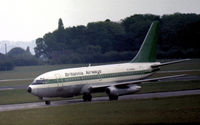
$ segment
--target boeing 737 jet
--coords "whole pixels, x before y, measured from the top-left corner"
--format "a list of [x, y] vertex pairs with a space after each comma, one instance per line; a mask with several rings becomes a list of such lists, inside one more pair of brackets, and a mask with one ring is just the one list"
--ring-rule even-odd
[[151, 75], [160, 69], [160, 67], [166, 65], [186, 61], [189, 59], [185, 59], [174, 61], [164, 63], [156, 62], [156, 55], [158, 36], [159, 26], [159, 22], [155, 20], [151, 25], [149, 30], [137, 54], [130, 62], [124, 63], [104, 65], [97, 66], [93, 66], [74, 68], [64, 69], [52, 71], [42, 74], [34, 79], [33, 83], [28, 87], [27, 91], [32, 94], [39, 97], [39, 98], [44, 100], [47, 105], [50, 105], [50, 97], [71, 97], [75, 96], [82, 95], [84, 101], [92, 101], [92, 93], [100, 92], [104, 92], [108, 95], [110, 100], [117, 100], [119, 96], [123, 95], [132, 94], [140, 90], [141, 86], [138, 85], [141, 83], [160, 80], [165, 79], [184, 76], [183, 75], [179, 75], [147, 79], [147, 77]]

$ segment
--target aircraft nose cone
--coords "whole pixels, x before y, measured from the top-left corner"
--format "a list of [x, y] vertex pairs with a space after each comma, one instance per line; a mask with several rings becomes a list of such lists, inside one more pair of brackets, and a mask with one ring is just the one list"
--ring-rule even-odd
[[28, 87], [27, 92], [31, 93], [32, 92], [32, 88], [30, 87]]

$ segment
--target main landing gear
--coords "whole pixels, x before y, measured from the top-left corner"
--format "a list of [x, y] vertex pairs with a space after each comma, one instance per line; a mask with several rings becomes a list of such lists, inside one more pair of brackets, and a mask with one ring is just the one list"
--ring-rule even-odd
[[45, 101], [46, 106], [47, 105], [50, 105], [51, 103], [51, 101], [47, 100], [49, 101]]
[[92, 95], [89, 93], [84, 93], [82, 99], [83, 97], [83, 101], [91, 101], [92, 99]]
[[[92, 95], [89, 93], [84, 93], [82, 99], [83, 97], [83, 101], [92, 101]], [[109, 97], [110, 102], [111, 101], [118, 100], [118, 96], [116, 95], [108, 95]]]
[[118, 96], [116, 95], [108, 95], [109, 97], [110, 102], [111, 101], [118, 100]]
[[51, 101], [47, 98], [43, 97], [39, 97], [39, 99], [45, 101], [46, 106], [47, 105], [50, 105], [51, 103]]

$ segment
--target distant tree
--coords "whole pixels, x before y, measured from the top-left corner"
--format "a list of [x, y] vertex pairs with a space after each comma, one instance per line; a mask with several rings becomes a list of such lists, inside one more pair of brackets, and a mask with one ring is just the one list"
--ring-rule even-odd
[[106, 19], [105, 22], [111, 22], [111, 20], [110, 19]]
[[60, 18], [58, 22], [58, 30], [64, 30], [64, 27], [62, 19]]
[[200, 47], [198, 43], [199, 43], [200, 39], [199, 34], [200, 30], [200, 15], [194, 14], [188, 14], [174, 13], [176, 14], [167, 15], [163, 15], [161, 19], [161, 26], [159, 48], [159, 53], [161, 50], [163, 54], [168, 55], [164, 57], [172, 58], [181, 57], [183, 58], [186, 57], [196, 57], [197, 53], [199, 53], [200, 56], [199, 46]]
[[8, 55], [16, 66], [23, 66], [32, 65], [36, 65], [40, 64], [39, 58], [38, 60], [35, 56], [31, 55], [30, 51], [29, 50], [27, 46], [26, 52], [24, 49], [23, 49], [19, 47], [16, 47], [12, 49], [8, 52], [7, 56]]
[[36, 58], [37, 57], [48, 57], [47, 50], [47, 46], [43, 38], [40, 38], [36, 39], [36, 47], [34, 49]]
[[149, 14], [136, 14], [121, 20], [120, 22], [114, 22], [109, 19], [104, 20], [106, 21], [92, 22], [87, 24], [87, 26], [76, 26], [64, 28], [64, 26], [61, 17], [58, 21], [58, 29], [52, 32], [46, 33], [43, 37], [36, 40], [36, 45], [35, 50], [36, 56], [48, 59], [49, 62], [53, 64], [72, 63], [85, 63], [100, 62], [124, 60], [130, 60], [136, 53], [144, 40], [150, 26], [153, 21], [158, 20], [160, 21], [160, 32], [158, 46], [158, 57], [161, 58], [196, 57], [200, 57], [199, 41], [200, 41], [199, 33], [200, 25], [200, 15], [194, 14], [188, 14], [174, 13], [176, 14], [165, 15], [161, 16]]
[[10, 61], [3, 61], [5, 62], [0, 62], [0, 71], [7, 71], [15, 69], [14, 68], [14, 64]]
[[27, 52], [23, 49], [19, 47], [16, 47], [12, 49], [8, 52], [8, 55], [14, 57], [22, 55], [25, 55], [26, 53]]
[[127, 50], [131, 51], [136, 50], [138, 50], [141, 45], [148, 30], [152, 22], [156, 20], [160, 20], [160, 17], [156, 15], [148, 14], [140, 15], [142, 14], [137, 14], [126, 18], [122, 20], [122, 24], [124, 27], [126, 32], [125, 41], [127, 42], [128, 46]]
[[10, 58], [10, 57], [6, 55], [0, 54], [0, 71], [6, 71], [13, 70], [15, 66], [14, 65], [14, 64], [12, 60], [12, 58]]
[[[105, 52], [115, 50], [118, 49], [122, 49], [118, 46], [122, 43], [120, 42], [124, 42], [123, 39], [124, 34], [125, 36], [125, 31], [121, 24], [120, 23], [105, 21], [102, 22], [90, 23], [87, 25], [88, 30], [87, 31], [87, 40], [88, 40], [90, 45], [100, 45], [102, 53], [107, 53]], [[117, 46], [119, 47], [116, 47]]]
[[30, 48], [31, 47], [27, 46], [26, 51], [27, 54], [31, 55]]

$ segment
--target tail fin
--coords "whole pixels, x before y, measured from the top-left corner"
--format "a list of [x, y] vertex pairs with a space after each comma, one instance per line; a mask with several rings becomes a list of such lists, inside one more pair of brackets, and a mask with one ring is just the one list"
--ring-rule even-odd
[[149, 30], [145, 38], [141, 47], [140, 48], [140, 49], [137, 54], [137, 55], [130, 61], [134, 63], [135, 62], [154, 62], [156, 61], [157, 47], [158, 36], [159, 28], [159, 21], [154, 21], [151, 25]]

